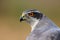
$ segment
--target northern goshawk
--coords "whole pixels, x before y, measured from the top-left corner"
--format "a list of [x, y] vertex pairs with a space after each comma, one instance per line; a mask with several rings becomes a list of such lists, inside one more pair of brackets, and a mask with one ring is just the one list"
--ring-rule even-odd
[[23, 11], [22, 16], [20, 18], [20, 23], [21, 21], [25, 21], [31, 26], [32, 30], [31, 28], [31, 33], [27, 36], [26, 40], [60, 40], [60, 28], [58, 27], [57, 26], [57, 25], [53, 23], [50, 19], [39, 11], [35, 9], [31, 9], [29, 10]]

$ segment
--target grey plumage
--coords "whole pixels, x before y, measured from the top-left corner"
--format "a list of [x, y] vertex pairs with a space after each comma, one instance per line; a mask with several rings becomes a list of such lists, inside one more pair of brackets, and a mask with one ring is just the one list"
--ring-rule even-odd
[[[50, 20], [46, 18], [45, 18], [40, 21], [42, 22], [39, 22], [36, 26], [36, 27], [30, 34], [27, 38], [27, 40], [58, 40], [56, 39], [60, 40], [60, 36], [59, 38], [60, 34], [60, 29]], [[46, 24], [45, 25], [45, 23], [46, 23]]]
[[[58, 27], [57, 26], [57, 25], [53, 23], [50, 19], [43, 14], [41, 18], [38, 19], [35, 17], [36, 18], [32, 17], [31, 18], [29, 17], [30, 19], [27, 21], [26, 19], [27, 23], [29, 23], [31, 25], [32, 29], [31, 33], [28, 35], [26, 40], [60, 40], [60, 28]], [[36, 10], [34, 11], [35, 10], [31, 10], [34, 12], [36, 12]], [[27, 14], [28, 14], [26, 10], [25, 12]], [[40, 13], [39, 10], [37, 14]], [[27, 16], [25, 17], [28, 19], [27, 17], [29, 16]], [[27, 11], [31, 12], [30, 10]], [[34, 27], [33, 28], [33, 26], [34, 26]]]

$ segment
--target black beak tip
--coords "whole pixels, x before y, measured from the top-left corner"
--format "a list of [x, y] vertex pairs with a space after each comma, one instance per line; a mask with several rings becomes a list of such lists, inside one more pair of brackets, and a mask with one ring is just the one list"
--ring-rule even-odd
[[20, 22], [23, 21], [23, 18], [20, 18]]

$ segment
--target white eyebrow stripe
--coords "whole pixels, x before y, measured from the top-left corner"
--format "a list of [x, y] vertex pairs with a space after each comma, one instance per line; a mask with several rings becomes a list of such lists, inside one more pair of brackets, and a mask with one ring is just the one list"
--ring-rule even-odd
[[23, 14], [31, 13], [32, 12], [36, 12], [40, 13], [40, 11], [24, 11]]

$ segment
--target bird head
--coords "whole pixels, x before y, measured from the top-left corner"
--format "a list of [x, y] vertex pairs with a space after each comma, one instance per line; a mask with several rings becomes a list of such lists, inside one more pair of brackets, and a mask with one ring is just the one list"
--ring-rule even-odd
[[40, 21], [42, 19], [43, 15], [42, 13], [35, 9], [31, 9], [29, 10], [23, 11], [22, 16], [20, 18], [20, 22], [25, 21], [31, 25], [31, 26], [35, 24], [35, 22]]

